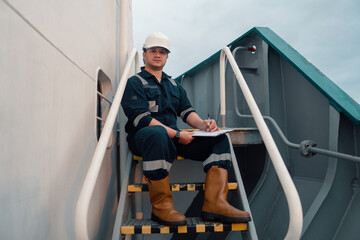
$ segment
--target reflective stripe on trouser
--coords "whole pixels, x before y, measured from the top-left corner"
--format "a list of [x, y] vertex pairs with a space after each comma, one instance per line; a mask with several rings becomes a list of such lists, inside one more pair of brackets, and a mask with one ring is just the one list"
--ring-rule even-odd
[[226, 153], [218, 154], [212, 153], [205, 161], [204, 160], [202, 164], [204, 168], [208, 165], [218, 165], [219, 162], [224, 161], [230, 161], [231, 157], [231, 155], [230, 153]]
[[203, 168], [205, 172], [213, 166], [217, 166], [229, 170], [231, 166], [231, 161], [230, 146], [229, 141], [226, 135], [221, 135], [217, 137], [196, 137], [191, 143], [187, 145], [183, 145], [178, 143], [175, 143], [178, 152], [177, 154], [182, 156], [186, 158], [198, 161], [202, 161]]
[[169, 137], [165, 128], [161, 126], [149, 126], [139, 130], [132, 139], [129, 139], [129, 147], [131, 151], [135, 154], [143, 157], [143, 172], [146, 177], [152, 180], [159, 180], [165, 178], [170, 170], [173, 162], [176, 156], [176, 148], [171, 138]]

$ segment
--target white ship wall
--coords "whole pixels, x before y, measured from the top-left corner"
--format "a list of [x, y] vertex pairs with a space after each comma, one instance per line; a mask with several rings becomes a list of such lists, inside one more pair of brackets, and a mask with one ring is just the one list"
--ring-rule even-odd
[[[13, 0], [6, 1], [0, 0], [0, 167], [0, 239], [75, 239], [73, 216], [77, 197], [96, 144], [96, 106], [97, 72], [100, 67], [115, 84], [119, 74], [119, 40], [119, 4], [117, 0], [108, 1], [82, 0], [70, 1], [48, 0], [35, 0], [31, 1]], [[98, 232], [101, 217], [106, 219], [102, 211], [109, 203], [104, 201], [107, 196], [116, 194], [112, 171], [115, 160], [107, 159], [103, 165], [100, 179], [97, 184], [96, 197], [92, 204], [93, 211], [90, 215], [89, 225], [92, 237], [99, 236], [104, 233]], [[109, 204], [116, 204], [115, 200]]]

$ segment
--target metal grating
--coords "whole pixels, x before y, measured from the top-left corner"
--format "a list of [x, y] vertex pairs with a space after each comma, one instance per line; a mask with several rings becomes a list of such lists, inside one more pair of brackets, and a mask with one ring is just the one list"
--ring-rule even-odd
[[192, 218], [187, 218], [187, 225], [181, 226], [167, 226], [161, 225], [149, 219], [131, 219], [122, 226], [121, 227], [121, 234], [153, 234], [186, 233], [193, 233], [216, 232], [243, 231], [247, 230], [247, 223], [226, 223], [212, 222], [208, 222], [201, 220], [201, 218], [194, 217]]

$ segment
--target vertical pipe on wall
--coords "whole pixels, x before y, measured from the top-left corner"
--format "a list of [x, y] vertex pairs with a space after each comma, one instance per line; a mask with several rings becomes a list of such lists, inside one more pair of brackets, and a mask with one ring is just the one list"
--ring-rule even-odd
[[[119, 0], [120, 5], [119, 30], [119, 66], [120, 76], [122, 76], [128, 56], [128, 46], [129, 18], [128, 14], [129, 10], [129, 0]], [[118, 114], [119, 124], [119, 144], [120, 152], [119, 150], [120, 155], [119, 171], [120, 175], [119, 177], [120, 181], [119, 185], [121, 186], [121, 180], [124, 173], [125, 166], [126, 162], [125, 160], [127, 156], [127, 151], [124, 149], [127, 149], [126, 134], [124, 129], [125, 125], [120, 113]]]
[[[120, 17], [119, 22], [120, 20], [119, 27], [119, 36], [120, 34], [119, 41], [119, 65], [120, 71], [122, 74], [125, 65], [128, 53], [128, 11], [129, 5], [128, 0], [120, 0]], [[120, 76], [122, 75], [121, 73]]]

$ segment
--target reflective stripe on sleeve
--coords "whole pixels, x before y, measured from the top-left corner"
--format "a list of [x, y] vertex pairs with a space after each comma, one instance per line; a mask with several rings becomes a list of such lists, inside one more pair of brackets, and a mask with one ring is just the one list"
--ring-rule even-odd
[[159, 110], [158, 111], [159, 106], [157, 104], [156, 106], [156, 101], [148, 101], [149, 107], [149, 111], [152, 112], [158, 112]]
[[181, 112], [180, 116], [183, 120], [184, 118], [184, 117], [186, 114], [187, 113], [191, 111], [194, 111], [195, 109], [191, 107]]
[[146, 116], [152, 114], [149, 112], [145, 112], [141, 114], [140, 114], [134, 119], [133, 123], [134, 127], [137, 127], [141, 119]]
[[172, 163], [170, 163], [164, 160], [156, 160], [152, 161], [144, 161], [143, 164], [143, 170], [145, 171], [149, 171], [161, 169], [165, 169], [165, 170], [169, 171], [172, 165]]
[[230, 161], [231, 156], [230, 153], [217, 154], [213, 153], [214, 154], [211, 154], [202, 164], [204, 168], [207, 164], [220, 161]]

